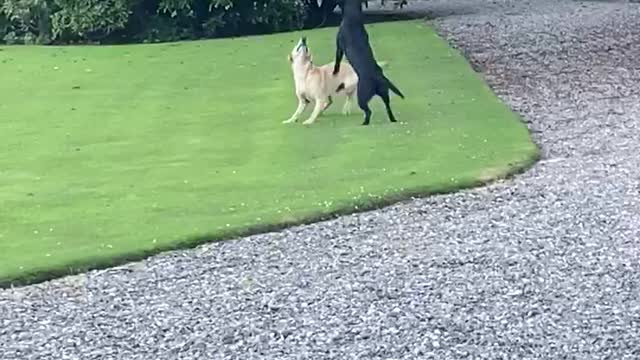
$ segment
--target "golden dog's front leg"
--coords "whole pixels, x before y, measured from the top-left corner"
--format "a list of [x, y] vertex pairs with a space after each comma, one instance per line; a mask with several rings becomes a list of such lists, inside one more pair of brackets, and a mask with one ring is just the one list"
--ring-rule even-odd
[[307, 120], [302, 123], [305, 125], [309, 125], [313, 123], [320, 114], [324, 108], [325, 108], [327, 103], [326, 101], [316, 100], [315, 107], [312, 114], [311, 115]]
[[297, 121], [297, 120], [301, 113], [305, 110], [307, 105], [307, 101], [304, 98], [300, 97], [298, 99], [299, 101], [298, 106], [296, 110], [292, 116], [287, 120], [283, 121], [284, 124], [292, 123], [293, 122]]

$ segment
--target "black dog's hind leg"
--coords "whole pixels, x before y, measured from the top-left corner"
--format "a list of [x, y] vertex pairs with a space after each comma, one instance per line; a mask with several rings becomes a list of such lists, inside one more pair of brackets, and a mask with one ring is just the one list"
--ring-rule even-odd
[[368, 104], [372, 97], [370, 94], [361, 94], [359, 91], [357, 95], [358, 97], [358, 105], [360, 108], [364, 113], [364, 121], [361, 125], [369, 125], [372, 113], [368, 105]]
[[390, 104], [390, 99], [388, 90], [384, 91], [380, 91], [378, 95], [381, 97], [384, 103], [389, 121], [391, 122], [395, 122], [397, 121], [392, 111]]
[[362, 124], [363, 126], [369, 125], [372, 113], [368, 105], [368, 101], [361, 101], [359, 98], [358, 103], [359, 107], [362, 109], [365, 114], [364, 121]]
[[370, 101], [375, 94], [375, 88], [371, 86], [372, 84], [366, 81], [360, 80], [357, 85], [357, 92], [358, 106], [361, 108], [365, 115], [364, 121], [361, 125], [369, 125], [370, 120], [372, 113], [368, 105]]

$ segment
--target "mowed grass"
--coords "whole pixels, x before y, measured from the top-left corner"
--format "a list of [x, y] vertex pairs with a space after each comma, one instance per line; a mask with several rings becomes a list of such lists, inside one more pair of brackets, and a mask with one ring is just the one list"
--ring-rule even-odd
[[478, 184], [521, 169], [534, 161], [538, 153], [524, 125], [489, 89], [461, 57], [423, 23], [415, 21], [368, 25], [377, 60], [389, 62], [385, 73], [405, 92], [405, 101], [392, 95], [392, 104], [401, 123], [389, 124], [379, 98], [372, 100], [373, 116], [371, 127], [361, 127], [362, 115], [356, 105], [351, 116], [340, 115], [343, 99], [339, 99], [312, 127], [280, 124], [295, 110], [296, 102], [287, 55], [300, 35], [306, 35], [316, 63], [333, 61], [335, 28], [257, 37], [165, 44], [101, 47], [4, 47], [0, 52], [0, 144], [0, 285], [32, 282], [92, 268], [113, 265], [161, 251], [327, 217], [332, 214], [361, 210], [413, 195], [443, 192]]

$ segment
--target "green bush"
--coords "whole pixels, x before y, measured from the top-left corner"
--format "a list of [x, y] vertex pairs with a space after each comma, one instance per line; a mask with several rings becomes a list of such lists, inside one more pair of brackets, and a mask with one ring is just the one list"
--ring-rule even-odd
[[[0, 0], [0, 42], [11, 44], [48, 44], [53, 42], [61, 44], [76, 43], [151, 42], [244, 35], [276, 32], [317, 26], [323, 23], [334, 8], [337, 0], [325, 0], [321, 9], [315, 0]], [[390, 0], [397, 3], [405, 0]]]
[[[155, 14], [144, 20], [152, 20], [142, 25], [142, 34], [166, 34], [167, 31], [155, 31], [158, 24], [162, 24], [174, 28], [173, 35], [183, 39], [185, 33], [195, 37], [214, 37], [271, 32], [299, 28], [303, 26], [305, 17], [305, 10], [304, 3], [300, 0], [160, 0], [157, 5]], [[172, 38], [153, 38], [144, 39], [149, 41], [168, 40], [173, 40]]]
[[10, 29], [10, 24], [8, 19], [5, 14], [0, 12], [0, 42], [2, 42], [2, 39], [9, 33]]
[[53, 38], [65, 42], [73, 40], [81, 40], [98, 41], [107, 38], [116, 31], [124, 29], [127, 26], [133, 5], [135, 0], [52, 0], [58, 10], [51, 17], [51, 27]]
[[0, 32], [3, 42], [11, 44], [46, 44], [50, 42], [51, 38], [51, 28], [50, 24], [51, 16], [50, 4], [49, 0], [2, 0], [0, 7]]

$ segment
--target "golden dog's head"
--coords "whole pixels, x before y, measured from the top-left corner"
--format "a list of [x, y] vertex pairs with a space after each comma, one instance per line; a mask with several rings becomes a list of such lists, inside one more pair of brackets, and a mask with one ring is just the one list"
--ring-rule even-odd
[[311, 62], [311, 55], [306, 42], [306, 37], [302, 37], [295, 46], [292, 50], [288, 57], [289, 62], [294, 63], [304, 63]]

